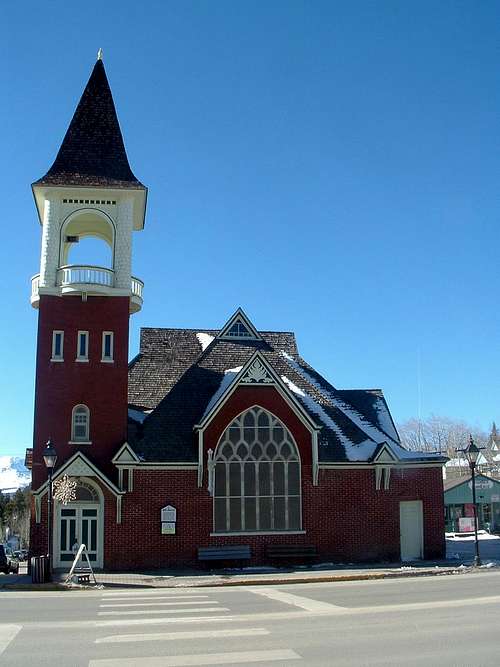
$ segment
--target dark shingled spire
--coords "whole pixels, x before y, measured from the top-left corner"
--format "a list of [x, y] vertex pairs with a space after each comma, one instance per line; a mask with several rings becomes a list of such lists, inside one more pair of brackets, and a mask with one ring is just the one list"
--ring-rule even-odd
[[45, 176], [32, 185], [126, 188], [144, 190], [145, 186], [136, 179], [130, 168], [111, 92], [102, 60], [98, 59], [96, 63], [65, 136], [54, 163]]

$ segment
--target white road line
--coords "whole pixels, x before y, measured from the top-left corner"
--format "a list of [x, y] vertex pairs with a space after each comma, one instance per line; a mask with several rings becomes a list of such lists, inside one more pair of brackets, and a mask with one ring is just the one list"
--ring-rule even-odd
[[0, 624], [0, 655], [5, 651], [8, 646], [22, 628], [22, 625], [4, 624]]
[[171, 614], [184, 613], [217, 612], [229, 611], [229, 608], [219, 607], [208, 607], [201, 609], [197, 608], [181, 609], [155, 609], [141, 610], [119, 611], [106, 611], [98, 612], [98, 616], [102, 616], [106, 615], [110, 616], [127, 615], [152, 614]]
[[102, 602], [116, 601], [137, 600], [173, 600], [177, 599], [181, 600], [186, 599], [201, 599], [208, 598], [208, 595], [157, 595], [153, 596], [145, 596], [135, 597], [137, 596], [130, 597], [126, 596], [120, 597], [103, 597]]
[[303, 659], [294, 650], [273, 650], [200, 654], [157, 657], [117, 658], [94, 660], [89, 661], [89, 667], [135, 667], [139, 664], [143, 667], [184, 667], [204, 665], [211, 665], [247, 663], [298, 660]]
[[173, 617], [168, 618], [164, 617], [152, 618], [119, 619], [95, 621], [92, 623], [93, 627], [122, 627], [152, 625], [189, 624], [195, 623], [199, 624], [204, 623], [218, 623], [226, 624], [228, 620], [236, 620], [226, 616], [209, 616], [189, 617]]
[[198, 600], [196, 601], [156, 602], [126, 603], [104, 604], [100, 604], [98, 608], [112, 608], [137, 607], [160, 606], [168, 606], [191, 605], [205, 605], [218, 604], [218, 601], [204, 600]]
[[94, 640], [96, 644], [107, 643], [122, 643], [152, 641], [172, 641], [192, 639], [208, 639], [228, 637], [235, 637], [256, 636], [269, 635], [270, 631], [264, 628], [244, 628], [240, 629], [206, 630], [171, 632], [131, 634], [121, 635], [112, 635]]
[[343, 607], [315, 600], [305, 597], [296, 595], [272, 588], [267, 588], [253, 587], [248, 589], [251, 592], [255, 594], [264, 596], [270, 599], [282, 602], [311, 612], [320, 613], [331, 613], [346, 609]]
[[129, 590], [123, 591], [105, 591], [101, 593], [102, 597], [140, 597], [145, 596], [149, 597], [162, 596], [184, 596], [188, 597], [194, 595], [192, 591], [194, 589], [171, 589], [159, 588], [157, 589], [142, 589], [139, 591], [133, 591]]

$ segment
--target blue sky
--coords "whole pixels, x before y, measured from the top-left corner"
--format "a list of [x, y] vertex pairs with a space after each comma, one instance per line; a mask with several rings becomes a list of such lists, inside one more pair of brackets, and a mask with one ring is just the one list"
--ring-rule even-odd
[[499, 323], [499, 126], [500, 5], [496, 2], [439, 2], [229, 1], [87, 2], [81, 6], [58, 1], [11, 3], [2, 9], [0, 76], [5, 97], [0, 112], [2, 130], [3, 240], [0, 250], [3, 309], [0, 354], [0, 399], [2, 407], [0, 454], [22, 454], [32, 437], [34, 368], [37, 316], [29, 304], [29, 278], [39, 271], [40, 230], [29, 185], [51, 165], [101, 46], [132, 169], [150, 189], [146, 229], [134, 237], [134, 273], [146, 282], [144, 309], [132, 318], [130, 357], [137, 352], [140, 326], [219, 327], [241, 305], [259, 329], [295, 330], [302, 355], [339, 388], [383, 387], [396, 422], [417, 415], [420, 360], [422, 414], [442, 414], [488, 428], [493, 418], [500, 422]]

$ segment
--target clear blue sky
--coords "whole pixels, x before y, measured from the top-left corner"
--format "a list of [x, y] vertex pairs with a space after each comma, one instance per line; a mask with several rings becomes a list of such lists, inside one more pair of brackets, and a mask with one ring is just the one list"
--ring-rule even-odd
[[199, 0], [71, 3], [64, 1], [30, 2], [4, 4], [1, 25], [2, 229], [0, 260], [3, 302], [0, 352], [1, 454], [21, 454], [31, 443], [37, 314], [29, 305], [30, 276], [39, 271], [40, 229], [29, 185], [50, 167], [94, 63], [97, 50], [101, 46], [131, 165], [137, 176], [150, 188], [146, 229], [134, 237], [134, 273], [146, 283], [144, 310], [132, 318], [130, 357], [137, 352], [140, 326], [220, 327], [240, 304], [258, 328], [295, 330], [302, 355], [340, 388], [382, 387], [397, 422], [418, 414], [418, 361], [421, 357], [422, 414], [436, 413], [462, 419], [486, 428], [494, 418], [500, 422], [499, 305], [500, 242], [499, 219], [500, 4], [496, 1], [386, 2]]

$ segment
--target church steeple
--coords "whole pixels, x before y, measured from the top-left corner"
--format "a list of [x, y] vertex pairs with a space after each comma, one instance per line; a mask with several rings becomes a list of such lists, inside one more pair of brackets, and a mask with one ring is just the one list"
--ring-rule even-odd
[[55, 160], [48, 172], [32, 185], [122, 188], [144, 190], [145, 186], [137, 180], [130, 168], [111, 92], [102, 59], [98, 59], [94, 67]]

